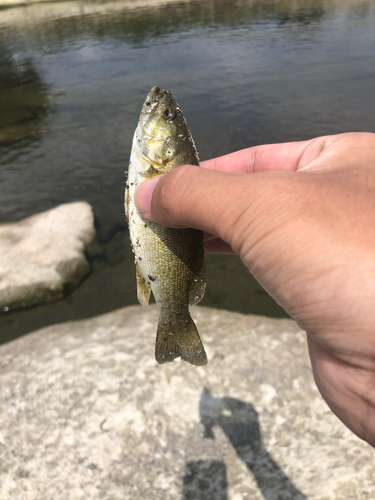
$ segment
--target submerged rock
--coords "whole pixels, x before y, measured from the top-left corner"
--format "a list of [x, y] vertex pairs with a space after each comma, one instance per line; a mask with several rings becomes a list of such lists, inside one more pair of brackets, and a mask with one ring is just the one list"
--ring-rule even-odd
[[0, 498], [16, 500], [87, 498], [91, 500], [155, 499], [170, 500], [280, 500], [331, 500], [375, 498], [374, 478], [375, 472], [374, 450], [356, 437], [332, 414], [319, 395], [312, 377], [304, 333], [290, 320], [276, 320], [198, 307], [192, 308], [192, 315], [197, 324], [210, 361], [206, 367], [195, 367], [180, 361], [159, 366], [154, 359], [157, 312], [154, 306], [144, 309], [139, 306], [132, 306], [93, 319], [50, 326], [0, 347]]
[[16, 223], [0, 224], [0, 311], [6, 311], [56, 299], [62, 297], [65, 292], [77, 286], [90, 271], [90, 265], [85, 256], [85, 250], [95, 237], [94, 218], [91, 207], [87, 202], [76, 202], [61, 205], [51, 210], [30, 217]]

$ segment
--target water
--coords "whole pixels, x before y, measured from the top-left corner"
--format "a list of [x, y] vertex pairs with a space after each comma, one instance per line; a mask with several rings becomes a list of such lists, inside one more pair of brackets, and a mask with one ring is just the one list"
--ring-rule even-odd
[[[202, 160], [258, 144], [310, 139], [315, 136], [350, 131], [374, 131], [375, 91], [375, 7], [373, 2], [348, 0], [241, 1], [212, 0], [205, 2], [148, 3], [126, 2], [75, 2], [37, 5], [0, 11], [0, 222], [14, 221], [69, 201], [86, 200], [93, 205], [98, 233], [98, 243], [91, 256], [93, 273], [80, 287], [63, 300], [51, 304], [0, 316], [0, 340], [5, 341], [51, 323], [88, 317], [137, 302], [134, 271], [123, 208], [124, 171], [127, 167], [132, 137], [145, 96], [153, 85], [170, 88], [184, 112]], [[208, 288], [202, 304], [249, 313], [284, 316], [284, 312], [251, 277], [238, 258], [231, 256], [207, 256]]]

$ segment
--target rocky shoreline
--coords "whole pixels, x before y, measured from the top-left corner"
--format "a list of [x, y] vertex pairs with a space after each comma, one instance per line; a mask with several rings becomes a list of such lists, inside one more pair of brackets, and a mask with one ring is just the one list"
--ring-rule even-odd
[[[115, 13], [122, 10], [157, 9], [169, 4], [186, 3], [192, 0], [185, 0], [184, 2], [180, 0], [124, 0], [90, 1], [70, 0], [66, 1], [54, 0], [0, 0], [0, 24], [17, 25], [21, 24], [28, 25], [41, 21], [74, 16]], [[353, 4], [353, 0], [321, 0], [322, 8], [329, 10], [338, 6], [345, 11], [351, 11]], [[298, 2], [289, 1], [285, 3], [286, 12], [298, 12], [301, 7]], [[249, 0], [245, 3], [256, 6], [257, 2], [254, 0]], [[215, 2], [210, 2], [208, 9], [215, 9]]]
[[102, 2], [73, 0], [64, 1], [54, 0], [0, 0], [0, 25], [32, 25], [39, 22], [75, 16], [116, 13], [125, 9], [130, 10], [157, 8], [170, 3], [175, 3], [175, 0], [111, 0]]
[[313, 380], [304, 334], [292, 320], [259, 317], [200, 307], [191, 308], [208, 354], [208, 366], [198, 368], [180, 361], [159, 366], [154, 359], [154, 346], [157, 318], [156, 307], [132, 306], [90, 319], [50, 326], [0, 346], [0, 498], [16, 500], [65, 500], [68, 491], [70, 497], [108, 500], [125, 499], [202, 500], [206, 498], [268, 500], [331, 500], [375, 498], [374, 481], [375, 473], [374, 450], [356, 437], [332, 414], [320, 396]]

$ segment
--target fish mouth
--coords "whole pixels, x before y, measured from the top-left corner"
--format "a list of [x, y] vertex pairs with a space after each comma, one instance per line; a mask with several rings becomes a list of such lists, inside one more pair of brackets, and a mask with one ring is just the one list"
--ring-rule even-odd
[[162, 92], [158, 86], [154, 86], [150, 91], [147, 97], [146, 101], [148, 100], [153, 102], [157, 102], [160, 98], [162, 96]]
[[151, 109], [149, 108], [154, 109], [159, 104], [157, 104], [163, 97], [171, 98], [171, 92], [167, 89], [165, 89], [161, 90], [158, 86], [154, 86], [150, 91], [146, 99], [145, 103], [145, 107]]
[[143, 110], [142, 108], [141, 116], [146, 116], [149, 114], [153, 113], [159, 106], [159, 102], [160, 100], [163, 96], [166, 89], [165, 88], [162, 92], [158, 86], [154, 86], [150, 91], [143, 105]]
[[165, 89], [161, 90], [158, 86], [154, 86], [150, 91], [146, 100], [146, 101], [149, 100], [153, 102], [156, 102], [165, 95], [169, 95], [170, 93], [171, 92], [167, 89]]

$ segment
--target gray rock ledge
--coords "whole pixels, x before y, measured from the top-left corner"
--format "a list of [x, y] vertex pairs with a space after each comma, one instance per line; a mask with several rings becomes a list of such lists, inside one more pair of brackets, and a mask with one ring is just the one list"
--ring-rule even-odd
[[91, 207], [87, 202], [76, 202], [61, 205], [53, 209], [27, 218], [19, 222], [0, 225], [0, 312], [61, 298], [65, 292], [77, 286], [90, 271], [90, 265], [85, 256], [85, 249], [95, 238], [94, 219]]
[[153, 360], [157, 313], [155, 307], [131, 306], [96, 318], [47, 327], [0, 347], [0, 498], [6, 500], [62, 500], [71, 499], [110, 500], [333, 500], [375, 499], [375, 451], [354, 436], [330, 411], [319, 395], [312, 378], [305, 337], [293, 321], [270, 319], [199, 307], [192, 308], [192, 312], [206, 347], [210, 363], [205, 367], [194, 367], [180, 361], [160, 366]]

